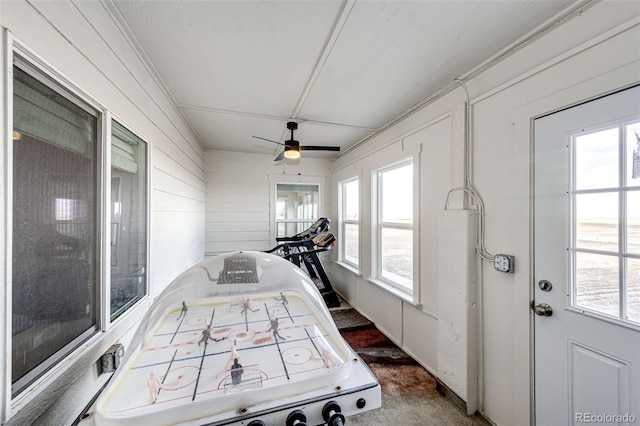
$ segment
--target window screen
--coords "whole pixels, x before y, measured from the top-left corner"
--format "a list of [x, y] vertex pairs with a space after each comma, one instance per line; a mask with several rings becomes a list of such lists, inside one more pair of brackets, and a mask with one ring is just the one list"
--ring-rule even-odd
[[96, 329], [97, 319], [96, 305], [97, 297], [97, 220], [96, 216], [97, 194], [97, 179], [98, 113], [72, 94], [29, 67], [14, 66], [14, 122], [12, 148], [13, 153], [12, 294], [12, 393], [17, 393], [45, 371], [56, 361]]

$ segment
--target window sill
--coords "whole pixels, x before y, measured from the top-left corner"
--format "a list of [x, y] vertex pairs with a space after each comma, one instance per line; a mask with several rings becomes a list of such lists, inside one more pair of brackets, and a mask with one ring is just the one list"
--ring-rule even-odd
[[[423, 306], [420, 302], [414, 300], [412, 296], [406, 292], [399, 289], [383, 281], [371, 278], [365, 278], [366, 281], [374, 285], [400, 299], [404, 302], [409, 304], [413, 306], [418, 309], [422, 310]], [[356, 268], [352, 265], [344, 262], [338, 261], [333, 262], [337, 265], [359, 277], [363, 277], [362, 273]]]
[[406, 292], [399, 289], [383, 281], [371, 278], [365, 279], [370, 283], [378, 287], [387, 292], [400, 299], [404, 302], [409, 304], [421, 310], [422, 308], [422, 303], [414, 300], [412, 296]]

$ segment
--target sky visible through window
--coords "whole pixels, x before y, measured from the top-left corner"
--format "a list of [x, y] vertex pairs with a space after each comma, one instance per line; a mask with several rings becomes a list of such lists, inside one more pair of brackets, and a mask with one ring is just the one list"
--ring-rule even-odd
[[383, 222], [413, 223], [413, 166], [411, 164], [383, 172]]
[[612, 316], [640, 323], [640, 229], [640, 121], [579, 136], [574, 139], [574, 176], [573, 191], [574, 221], [573, 226], [575, 238], [574, 249], [575, 268], [574, 273], [574, 303], [579, 306]]

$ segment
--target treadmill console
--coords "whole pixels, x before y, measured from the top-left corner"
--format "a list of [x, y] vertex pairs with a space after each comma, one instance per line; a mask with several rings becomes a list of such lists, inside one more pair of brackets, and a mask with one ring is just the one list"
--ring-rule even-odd
[[303, 231], [295, 235], [286, 237], [277, 237], [276, 241], [282, 242], [291, 241], [297, 241], [306, 239], [311, 238], [317, 234], [321, 232], [328, 231], [330, 227], [329, 228], [330, 218], [323, 217], [316, 220], [310, 227]]

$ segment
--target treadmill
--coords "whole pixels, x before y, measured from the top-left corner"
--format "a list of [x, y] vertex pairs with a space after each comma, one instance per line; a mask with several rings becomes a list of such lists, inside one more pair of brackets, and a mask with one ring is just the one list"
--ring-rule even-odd
[[301, 268], [303, 265], [311, 279], [322, 295], [326, 305], [331, 308], [340, 306], [340, 301], [332, 286], [319, 258], [318, 254], [330, 250], [335, 244], [336, 237], [329, 230], [329, 226], [330, 220], [327, 218], [319, 218], [307, 229], [293, 236], [275, 238], [279, 244], [265, 253], [277, 253], [297, 266]]

